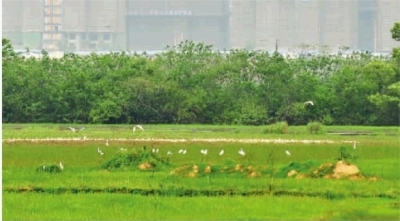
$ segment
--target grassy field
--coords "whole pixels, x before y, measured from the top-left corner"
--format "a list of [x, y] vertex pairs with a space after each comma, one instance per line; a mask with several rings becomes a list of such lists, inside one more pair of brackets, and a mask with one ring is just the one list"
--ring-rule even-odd
[[[289, 134], [265, 134], [265, 127], [193, 125], [144, 125], [145, 131], [132, 132], [132, 125], [67, 125], [45, 124], [3, 124], [3, 164], [2, 168], [3, 206], [3, 220], [230, 220], [398, 220], [400, 216], [400, 166], [399, 127], [350, 127], [338, 126], [324, 127], [320, 134], [309, 134], [306, 127], [289, 127]], [[296, 179], [278, 175], [290, 164], [307, 162], [316, 166], [337, 161], [342, 147], [352, 156], [347, 160], [358, 167], [363, 177], [357, 180], [341, 179], [308, 178]], [[145, 145], [146, 150], [159, 149], [157, 157], [169, 163], [161, 169], [141, 171], [135, 166], [112, 169], [102, 167], [119, 153], [121, 147], [126, 148], [128, 153], [141, 151]], [[210, 164], [213, 172], [201, 173], [193, 179], [184, 174], [170, 173], [187, 165], [198, 165], [200, 171]], [[40, 173], [35, 170], [43, 164], [58, 164], [62, 160], [65, 169], [59, 173]], [[218, 172], [228, 165], [241, 165], [244, 172]], [[78, 133], [72, 133], [67, 126], [86, 126], [85, 130]], [[368, 134], [357, 136], [344, 136], [326, 133], [347, 132]], [[246, 168], [256, 168], [258, 176], [250, 177]], [[247, 153], [244, 157], [237, 153], [241, 148]], [[206, 157], [199, 152], [203, 149], [209, 149]], [[178, 154], [179, 149], [186, 149], [188, 154]], [[97, 154], [98, 146], [105, 155]], [[218, 155], [223, 148], [225, 155]], [[355, 140], [358, 147], [352, 148]], [[108, 138], [109, 146], [104, 145]], [[290, 151], [290, 156], [286, 154], [286, 150]], [[167, 155], [168, 150], [174, 154]]]

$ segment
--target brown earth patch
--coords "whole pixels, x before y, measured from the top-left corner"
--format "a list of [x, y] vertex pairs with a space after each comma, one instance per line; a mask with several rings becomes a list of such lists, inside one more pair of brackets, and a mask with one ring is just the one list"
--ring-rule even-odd
[[142, 170], [147, 170], [153, 168], [153, 165], [147, 162], [141, 164], [137, 167]]

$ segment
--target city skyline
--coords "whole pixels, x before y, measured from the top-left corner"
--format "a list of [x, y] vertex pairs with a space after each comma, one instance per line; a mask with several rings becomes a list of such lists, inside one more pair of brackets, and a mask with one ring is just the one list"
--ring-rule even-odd
[[215, 0], [211, 1], [191, 0], [141, 0], [30, 0], [3, 0], [3, 37], [10, 39], [15, 48], [45, 49], [51, 51], [90, 51], [113, 50], [163, 50], [167, 46], [175, 45], [184, 40], [190, 40], [212, 45], [217, 49], [231, 49], [242, 48], [264, 50], [274, 50], [277, 39], [281, 48], [295, 48], [301, 45], [324, 45], [332, 47], [346, 46], [355, 49], [376, 52], [387, 52], [400, 44], [391, 39], [390, 29], [395, 22], [400, 20], [400, 1], [396, 0], [331, 0], [327, 1], [307, 0], [287, 0], [283, 1], [271, 0]]

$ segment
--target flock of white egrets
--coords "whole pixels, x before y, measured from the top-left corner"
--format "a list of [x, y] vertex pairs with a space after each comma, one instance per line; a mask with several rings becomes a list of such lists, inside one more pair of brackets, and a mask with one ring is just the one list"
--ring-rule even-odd
[[[144, 131], [144, 130], [143, 126], [139, 125], [135, 125], [132, 130], [134, 132], [138, 129]], [[68, 128], [73, 132], [76, 132], [81, 131], [85, 129], [85, 127], [80, 128], [82, 129], [78, 129], [71, 127]], [[188, 151], [185, 149], [179, 149], [177, 154], [181, 154], [185, 155]], [[208, 149], [201, 149], [199, 152], [205, 156], [208, 154]], [[238, 152], [239, 155], [244, 156], [246, 155], [245, 151], [241, 148]], [[98, 154], [99, 154], [103, 156], [105, 154], [104, 153], [99, 146], [97, 150]], [[159, 153], [159, 149], [157, 148], [153, 148], [151, 152], [155, 154]], [[308, 102], [304, 102], [304, 105], [314, 105], [312, 101], [306, 101]], [[225, 151], [222, 149], [218, 152], [220, 156], [224, 155]], [[289, 150], [285, 150], [285, 154], [288, 156], [292, 156]], [[165, 153], [169, 156], [173, 154], [173, 152], [169, 150]], [[109, 147], [109, 141], [107, 138], [105, 145]], [[60, 167], [63, 171], [64, 167], [61, 161], [60, 163]], [[353, 146], [354, 149], [356, 149], [356, 141], [354, 141]], [[121, 151], [125, 151], [128, 149], [121, 147], [120, 149]]]
[[[138, 129], [142, 131], [144, 131], [144, 130], [143, 126], [139, 125], [135, 125], [132, 130], [134, 132]], [[80, 128], [82, 129], [78, 129], [71, 127], [68, 128], [73, 132], [76, 132], [81, 131], [85, 129], [85, 127]], [[185, 155], [187, 152], [187, 150], [185, 149], [180, 149], [177, 154], [181, 154]], [[244, 156], [246, 155], [246, 152], [241, 148], [238, 152], [239, 155]], [[203, 149], [199, 152], [205, 156], [208, 154], [208, 150], [207, 149]], [[97, 153], [103, 156], [105, 154], [104, 153], [98, 146]], [[152, 153], [156, 154], [159, 153], [159, 149], [158, 148], [156, 149], [152, 149]], [[224, 149], [222, 149], [219, 151], [219, 155], [221, 156], [225, 153]], [[308, 101], [304, 103], [304, 105], [311, 104], [309, 105], [314, 105], [312, 101]], [[167, 152], [167, 156], [169, 156], [173, 154], [173, 152], [169, 150]], [[290, 156], [292, 154], [287, 150], [285, 151], [286, 155]], [[109, 141], [107, 138], [105, 145], [108, 146], [109, 146]], [[125, 151], [128, 149], [121, 147], [120, 149], [121, 151]], [[355, 150], [355, 145], [354, 148]]]

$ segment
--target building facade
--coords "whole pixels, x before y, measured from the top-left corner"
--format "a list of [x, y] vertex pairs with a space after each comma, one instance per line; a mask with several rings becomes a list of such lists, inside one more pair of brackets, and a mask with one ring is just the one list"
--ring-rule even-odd
[[218, 49], [229, 48], [229, 15], [227, 0], [215, 0], [211, 1], [197, 0], [188, 1], [186, 0], [128, 0], [126, 3], [126, 29], [126, 45], [129, 50], [162, 50], [167, 46], [174, 46], [185, 40], [190, 40], [212, 45]]
[[176, 45], [185, 40], [191, 40], [212, 45], [218, 49], [242, 48], [268, 50], [274, 50], [277, 43], [283, 49], [297, 48], [302, 45], [326, 45], [331, 47], [346, 46], [350, 48], [380, 52], [390, 52], [393, 47], [399, 46], [399, 42], [394, 41], [391, 37], [390, 29], [395, 21], [400, 21], [400, 0], [328, 0], [324, 1], [310, 0], [132, 0], [3, 0], [3, 37], [9, 38], [16, 48], [44, 49], [51, 51], [74, 51], [133, 50], [137, 51], [150, 50], [162, 50], [169, 46]]

